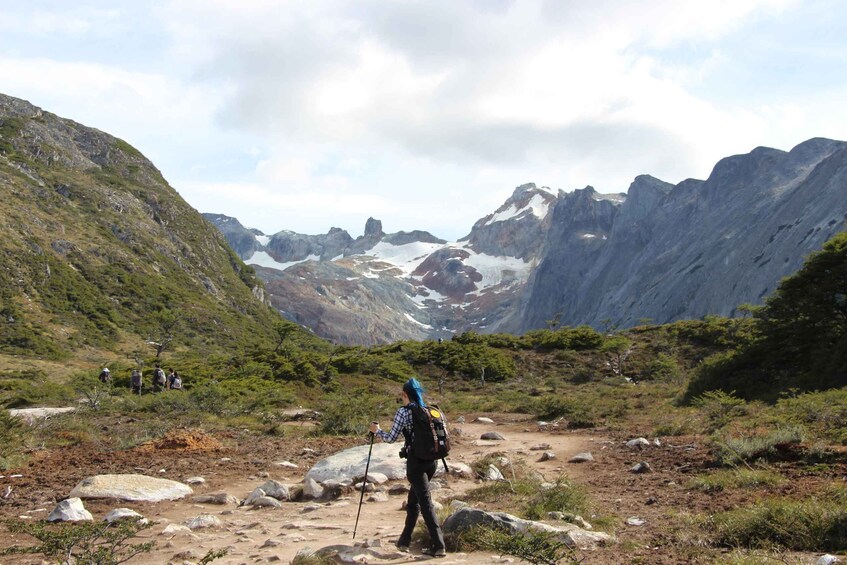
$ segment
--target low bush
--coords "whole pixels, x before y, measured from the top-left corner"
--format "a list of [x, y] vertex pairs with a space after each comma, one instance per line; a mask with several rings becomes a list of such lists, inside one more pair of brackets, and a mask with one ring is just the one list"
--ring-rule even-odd
[[796, 551], [842, 551], [847, 549], [847, 506], [831, 500], [814, 498], [801, 501], [782, 499], [769, 499], [756, 504], [716, 514], [705, 520], [704, 525], [716, 544], [727, 547], [759, 548], [777, 546]]
[[741, 463], [748, 463], [760, 460], [790, 459], [795, 457], [794, 448], [803, 441], [806, 432], [800, 427], [784, 427], [775, 429], [764, 435], [754, 435], [739, 437], [728, 436], [714, 439], [714, 451], [716, 459], [723, 465], [735, 465]]
[[569, 548], [567, 544], [550, 532], [543, 532], [529, 531], [521, 533], [510, 533], [491, 528], [477, 527], [462, 534], [457, 541], [457, 549], [464, 551], [471, 550], [491, 551], [503, 555], [510, 555], [528, 563], [540, 565], [555, 565], [563, 563], [579, 563], [574, 550]]
[[745, 489], [750, 488], [777, 486], [784, 483], [786, 479], [774, 471], [767, 469], [736, 468], [728, 470], [721, 470], [694, 478], [689, 484], [689, 488], [709, 492], [720, 492], [728, 489], [741, 488]]

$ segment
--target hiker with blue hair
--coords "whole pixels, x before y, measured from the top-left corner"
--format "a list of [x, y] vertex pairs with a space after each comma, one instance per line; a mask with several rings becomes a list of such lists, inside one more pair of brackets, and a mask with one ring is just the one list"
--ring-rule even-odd
[[401, 397], [403, 405], [396, 412], [390, 431], [386, 432], [381, 430], [377, 422], [372, 422], [369, 431], [384, 442], [393, 443], [402, 434], [404, 438], [404, 446], [400, 453], [400, 458], [406, 458], [406, 473], [410, 486], [406, 508], [405, 526], [395, 545], [402, 551], [408, 551], [412, 536], [418, 517], [422, 515], [429, 533], [431, 545], [421, 552], [434, 557], [444, 557], [446, 553], [443, 534], [436, 518], [430, 494], [429, 483], [436, 471], [437, 461], [418, 458], [411, 448], [414, 441], [414, 428], [413, 411], [415, 407], [426, 408], [423, 388], [417, 379], [411, 377], [402, 387]]

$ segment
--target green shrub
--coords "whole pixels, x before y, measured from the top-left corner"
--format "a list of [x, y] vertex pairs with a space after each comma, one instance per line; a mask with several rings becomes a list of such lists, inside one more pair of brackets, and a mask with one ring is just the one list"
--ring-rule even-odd
[[320, 406], [321, 418], [315, 433], [327, 435], [363, 435], [367, 433], [369, 424], [375, 416], [381, 414], [385, 406], [386, 400], [382, 397], [374, 396], [368, 389], [361, 389], [347, 393], [328, 395]]
[[537, 418], [544, 420], [553, 420], [561, 418], [567, 420], [568, 427], [573, 428], [588, 428], [596, 426], [598, 418], [593, 407], [588, 403], [572, 397], [558, 396], [560, 397], [549, 397], [540, 401], [535, 408], [535, 414]]
[[706, 492], [720, 492], [727, 489], [738, 488], [745, 489], [763, 487], [777, 486], [784, 483], [786, 479], [773, 471], [766, 469], [751, 469], [743, 468], [720, 470], [710, 474], [697, 477], [688, 484], [689, 488]]
[[811, 499], [800, 501], [781, 499], [769, 499], [756, 504], [716, 514], [705, 520], [704, 526], [712, 535], [714, 542], [721, 546], [732, 547], [760, 548], [774, 545], [797, 551], [844, 551], [847, 547], [847, 506], [827, 500]]
[[760, 459], [771, 460], [790, 456], [792, 446], [796, 446], [802, 442], [805, 436], [804, 430], [800, 427], [782, 427], [763, 435], [753, 435], [741, 437], [735, 437], [731, 436], [714, 439], [714, 450], [716, 458], [721, 464], [730, 465], [752, 462]]
[[579, 563], [573, 550], [569, 548], [567, 544], [550, 532], [533, 531], [521, 532], [507, 532], [485, 527], [475, 527], [461, 534], [455, 542], [456, 548], [463, 551], [472, 550], [490, 551], [503, 555], [510, 555], [532, 564], [543, 565], [556, 565], [564, 562], [571, 563]]
[[747, 406], [745, 401], [734, 396], [734, 392], [727, 393], [721, 390], [715, 390], [706, 392], [694, 399], [692, 404], [702, 411], [708, 423], [707, 432], [711, 432], [723, 427], [731, 421], [747, 414]]
[[0, 470], [6, 470], [17, 466], [22, 463], [24, 458], [21, 453], [21, 446], [23, 446], [31, 432], [29, 428], [17, 417], [12, 417], [6, 409], [0, 409]]
[[35, 553], [59, 560], [62, 563], [96, 563], [100, 565], [117, 565], [143, 553], [149, 552], [155, 547], [155, 542], [132, 544], [128, 542], [139, 532], [149, 526], [138, 521], [127, 520], [111, 523], [50, 524], [46, 522], [29, 523], [15, 520], [7, 520], [6, 525], [11, 532], [27, 534], [37, 539], [40, 543], [30, 547], [13, 546], [0, 551], [0, 555], [27, 553]]
[[807, 393], [792, 397], [780, 399], [776, 406], [777, 412], [790, 421], [807, 427], [826, 439], [847, 445], [847, 388], [840, 388], [821, 392]]
[[532, 520], [546, 519], [549, 512], [559, 512], [575, 514], [581, 514], [587, 512], [587, 497], [585, 491], [580, 487], [561, 477], [551, 486], [539, 489], [525, 504], [523, 508], [523, 516]]

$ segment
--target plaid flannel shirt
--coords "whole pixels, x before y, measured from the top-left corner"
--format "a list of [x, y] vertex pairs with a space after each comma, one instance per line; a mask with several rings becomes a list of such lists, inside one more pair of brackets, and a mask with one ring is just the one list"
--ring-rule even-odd
[[401, 406], [396, 413], [390, 431], [378, 430], [375, 435], [379, 437], [383, 442], [392, 443], [396, 440], [401, 433], [411, 442], [413, 433], [413, 419], [411, 409], [407, 406]]

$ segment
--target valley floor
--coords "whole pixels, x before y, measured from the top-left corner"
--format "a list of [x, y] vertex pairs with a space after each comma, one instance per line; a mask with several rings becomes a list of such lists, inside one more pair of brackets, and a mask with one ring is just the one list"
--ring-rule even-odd
[[[461, 435], [456, 437], [451, 459], [469, 464], [491, 452], [501, 452], [513, 460], [523, 460], [550, 481], [564, 475], [587, 491], [594, 513], [584, 517], [589, 522], [600, 521], [618, 543], [592, 551], [579, 551], [575, 556], [583, 563], [691, 563], [732, 562], [733, 555], [705, 545], [689, 519], [695, 515], [707, 515], [755, 501], [762, 494], [752, 489], [710, 494], [690, 487], [691, 478], [708, 471], [710, 458], [700, 438], [692, 436], [661, 438], [659, 444], [637, 449], [625, 447], [626, 437], [600, 431], [576, 432], [538, 426], [532, 418], [513, 415], [487, 414], [496, 424], [471, 423], [460, 425]], [[152, 443], [116, 452], [88, 444], [37, 452], [26, 467], [5, 472], [0, 487], [12, 486], [10, 497], [0, 500], [0, 518], [42, 519], [86, 476], [108, 473], [138, 473], [180, 480], [201, 475], [207, 482], [195, 488], [195, 494], [225, 492], [241, 499], [270, 477], [286, 484], [300, 483], [306, 471], [318, 460], [365, 440], [316, 438], [294, 432], [278, 439], [235, 430], [224, 433], [194, 434], [189, 441]], [[138, 564], [195, 562], [211, 549], [229, 548], [229, 554], [214, 563], [230, 564], [276, 562], [288, 563], [304, 547], [314, 550], [331, 545], [351, 545], [359, 495], [351, 494], [308, 511], [309, 502], [287, 502], [279, 509], [248, 510], [244, 507], [197, 504], [189, 500], [145, 504], [110, 501], [84, 501], [97, 521], [115, 507], [131, 507], [154, 522], [140, 537], [157, 543], [155, 551], [137, 556], [129, 562]], [[391, 495], [386, 502], [366, 502], [362, 509], [355, 542], [377, 543], [369, 563], [403, 563], [423, 559], [414, 544], [410, 555], [396, 553], [392, 543], [402, 528], [404, 496]], [[778, 494], [802, 497], [804, 492], [818, 491], [823, 483], [847, 477], [847, 465], [841, 463], [812, 474], [793, 470], [789, 463], [779, 470], [791, 479], [779, 487]], [[223, 527], [167, 537], [160, 532], [169, 524], [181, 524], [205, 512], [221, 519]], [[432, 496], [438, 501], [461, 500], [468, 490], [480, 485], [477, 481], [450, 477]], [[437, 563], [509, 563], [503, 557], [477, 553], [452, 553]], [[1, 565], [42, 563], [41, 556], [0, 556]], [[780, 563], [813, 563], [819, 554], [779, 554]], [[0, 528], [0, 547], [27, 542]], [[544, 462], [531, 447], [546, 443], [556, 458]], [[490, 430], [506, 436], [503, 442], [482, 442], [476, 438]], [[571, 455], [591, 451], [595, 461], [569, 464]], [[654, 471], [640, 475], [630, 471], [632, 465], [646, 460]], [[101, 424], [120, 434], [122, 421]], [[277, 465], [284, 460], [299, 465], [295, 470]], [[644, 520], [640, 526], [626, 523], [629, 518]], [[489, 504], [487, 510], [514, 511]], [[763, 563], [775, 557], [762, 554]], [[468, 423], [478, 414], [466, 414]]]

